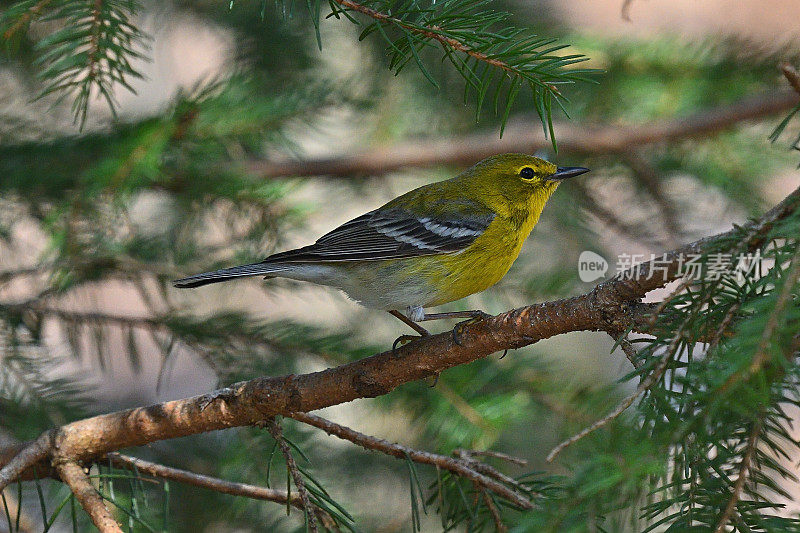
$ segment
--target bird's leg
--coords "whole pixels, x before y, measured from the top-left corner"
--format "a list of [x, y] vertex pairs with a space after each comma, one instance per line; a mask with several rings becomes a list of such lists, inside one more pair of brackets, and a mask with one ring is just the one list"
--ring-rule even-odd
[[420, 321], [453, 318], [466, 318], [468, 319], [456, 324], [453, 329], [453, 340], [456, 344], [461, 345], [461, 337], [463, 328], [479, 320], [491, 317], [492, 316], [480, 310], [470, 310], [466, 311], [460, 311], [425, 314]]
[[[492, 316], [480, 310], [473, 310], [435, 313], [425, 313], [423, 307], [409, 307], [407, 311], [407, 315], [397, 311], [389, 311], [389, 313], [398, 318], [415, 330], [423, 337], [429, 335], [429, 332], [416, 323], [419, 322], [433, 320], [456, 318], [465, 318], [467, 319], [455, 325], [453, 332], [453, 339], [455, 343], [461, 345], [460, 339], [463, 328], [479, 320], [491, 317]], [[393, 349], [399, 344], [415, 339], [415, 337], [405, 335], [398, 338], [395, 342]]]
[[[417, 308], [409, 308], [409, 314], [413, 316], [413, 319], [400, 312], [396, 310], [389, 311], [389, 313], [399, 319], [407, 325], [413, 329], [422, 337], [430, 335], [430, 333], [424, 328], [418, 324], [417, 324], [415, 320], [417, 315], [414, 315], [413, 312]], [[425, 316], [423, 310], [422, 316]]]
[[[395, 353], [398, 346], [430, 335], [430, 334], [426, 329], [419, 325], [413, 320], [404, 314], [396, 310], [389, 311], [389, 313], [402, 321], [417, 332], [420, 336], [406, 335], [401, 335], [395, 340], [392, 346], [392, 352]], [[411, 314], [411, 309], [409, 309], [409, 314]]]
[[469, 310], [465, 311], [459, 311], [435, 313], [426, 313], [417, 321], [424, 321], [453, 318], [466, 318], [473, 321], [490, 317], [491, 315], [480, 310]]

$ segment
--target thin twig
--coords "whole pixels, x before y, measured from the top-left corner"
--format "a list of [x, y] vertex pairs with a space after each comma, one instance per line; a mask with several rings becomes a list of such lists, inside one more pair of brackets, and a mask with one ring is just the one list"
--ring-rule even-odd
[[711, 354], [717, 347], [723, 338], [727, 333], [732, 322], [741, 308], [742, 303], [738, 301], [731, 305], [709, 343], [705, 353]]
[[784, 63], [780, 65], [781, 70], [788, 81], [797, 94], [800, 94], [800, 74], [790, 63]]
[[17, 277], [28, 277], [43, 274], [46, 267], [45, 265], [37, 265], [37, 266], [14, 268], [0, 271], [0, 281], [4, 282]]
[[[501, 69], [516, 76], [523, 77], [523, 73], [520, 69], [501, 60], [490, 56], [483, 52], [470, 48], [460, 41], [444, 34], [443, 30], [438, 26], [420, 27], [391, 16], [350, 0], [333, 0], [338, 4], [353, 11], [363, 14], [379, 22], [388, 22], [411, 32], [436, 41], [446, 48], [463, 53], [477, 60]], [[556, 86], [548, 83], [543, 83], [551, 92], [557, 95], [561, 94]]]
[[645, 363], [639, 359], [638, 354], [628, 338], [626, 332], [612, 331], [607, 332], [615, 341], [625, 354], [628, 359], [635, 368], [638, 369]]
[[0, 309], [19, 312], [26, 311], [48, 317], [55, 318], [64, 322], [81, 323], [113, 324], [138, 328], [164, 330], [169, 330], [163, 318], [155, 317], [128, 316], [88, 311], [78, 311], [67, 309], [62, 309], [41, 304], [35, 301], [27, 301], [18, 303], [0, 302]]
[[418, 463], [433, 465], [470, 480], [495, 493], [519, 507], [525, 509], [533, 508], [531, 502], [520, 494], [488, 476], [477, 471], [473, 468], [469, 461], [423, 451], [360, 433], [352, 429], [314, 415], [306, 413], [295, 412], [287, 415], [292, 418], [303, 423], [319, 428], [329, 434], [354, 443], [366, 449], [378, 451], [397, 458], [408, 459]]
[[457, 456], [467, 456], [471, 457], [478, 456], [497, 458], [497, 459], [523, 467], [528, 465], [528, 461], [524, 459], [500, 452], [489, 450], [472, 450], [457, 448], [452, 452]]
[[655, 384], [661, 377], [667, 369], [669, 362], [678, 343], [682, 337], [680, 329], [661, 358], [656, 368], [644, 379], [640, 383], [636, 390], [630, 395], [620, 402], [616, 408], [607, 415], [553, 448], [546, 458], [546, 462], [552, 462], [561, 451], [595, 431], [603, 427], [623, 413], [637, 398]]
[[[215, 491], [220, 493], [260, 500], [264, 500], [284, 504], [288, 503], [300, 510], [304, 511], [303, 503], [299, 494], [290, 495], [285, 491], [254, 485], [225, 480], [172, 467], [113, 452], [106, 457], [117, 466], [131, 468], [157, 478], [166, 479]], [[312, 504], [315, 513], [326, 526], [334, 526], [333, 519], [322, 509]]]
[[481, 494], [486, 505], [489, 510], [495, 524], [495, 528], [496, 532], [500, 533], [504, 533], [508, 531], [507, 526], [503, 522], [502, 518], [499, 511], [489, 495], [483, 488], [477, 487]]
[[748, 437], [745, 454], [739, 469], [738, 477], [732, 491], [731, 496], [714, 533], [724, 533], [726, 527], [736, 509], [746, 482], [748, 478], [749, 471], [752, 461], [757, 449], [757, 444], [761, 429], [761, 422], [760, 418], [754, 425], [753, 429]]
[[[466, 465], [477, 472], [485, 475], [499, 482], [510, 486], [524, 493], [528, 490], [522, 483], [511, 477], [498, 471], [490, 465], [474, 459], [472, 450], [456, 449], [453, 452], [453, 456], [465, 461]], [[528, 463], [520, 459], [512, 458], [519, 463]]]
[[82, 466], [74, 461], [68, 460], [54, 464], [61, 479], [70, 489], [77, 500], [90, 517], [93, 523], [101, 533], [122, 533], [122, 529], [114, 518], [100, 495], [90, 481]]
[[670, 302], [682, 294], [684, 290], [696, 281], [690, 277], [686, 277], [680, 281], [680, 283], [671, 291], [669, 295], [659, 302], [655, 307], [650, 318], [650, 327], [654, 326], [660, 315]]
[[275, 417], [266, 420], [265, 426], [276, 441], [285, 459], [287, 467], [297, 488], [302, 504], [309, 530], [313, 533], [318, 531], [314, 507], [310, 500], [301, 472], [300, 472], [290, 448], [283, 437], [282, 427]]

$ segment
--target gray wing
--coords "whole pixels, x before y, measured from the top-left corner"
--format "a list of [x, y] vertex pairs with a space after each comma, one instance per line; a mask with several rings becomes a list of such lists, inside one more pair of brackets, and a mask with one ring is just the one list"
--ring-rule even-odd
[[493, 212], [481, 206], [459, 204], [452, 215], [418, 216], [402, 208], [381, 209], [367, 213], [344, 224], [318, 239], [316, 243], [302, 248], [272, 255], [264, 263], [291, 262], [337, 261], [374, 260], [410, 257], [455, 252], [465, 249], [485, 231], [495, 216]]

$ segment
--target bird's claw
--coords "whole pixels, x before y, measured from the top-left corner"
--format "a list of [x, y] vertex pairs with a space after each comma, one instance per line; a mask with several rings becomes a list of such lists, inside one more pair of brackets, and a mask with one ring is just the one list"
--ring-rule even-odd
[[404, 334], [398, 337], [394, 342], [392, 346], [392, 354], [396, 356], [397, 348], [403, 345], [407, 343], [417, 341], [425, 336], [407, 335]]
[[453, 340], [455, 344], [462, 346], [461, 338], [464, 328], [481, 320], [492, 317], [492, 315], [479, 310], [475, 310], [471, 318], [460, 322], [455, 325], [452, 331], [453, 335]]
[[226, 401], [234, 396], [234, 391], [230, 388], [224, 388], [212, 392], [203, 396], [199, 401], [199, 406], [201, 411], [203, 411], [217, 400]]

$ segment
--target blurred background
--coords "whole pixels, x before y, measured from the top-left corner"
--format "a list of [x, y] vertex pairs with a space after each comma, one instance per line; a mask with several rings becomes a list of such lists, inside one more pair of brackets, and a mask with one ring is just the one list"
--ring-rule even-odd
[[[258, 260], [271, 253], [312, 242], [322, 233], [419, 185], [450, 177], [464, 168], [478, 141], [499, 142], [500, 119], [487, 109], [477, 118], [459, 75], [433, 53], [429, 65], [438, 89], [415, 67], [395, 74], [387, 69], [385, 42], [371, 38], [358, 42], [360, 28], [344, 20], [323, 19], [320, 52], [305, 5], [252, 2], [144, 2], [134, 22], [149, 36], [133, 66], [144, 76], [114, 87], [116, 117], [102, 99], [91, 98], [83, 130], [74, 122], [70, 99], [51, 93], [40, 99], [34, 39], [53, 30], [46, 21], [32, 25], [27, 35], [4, 48], [0, 62], [0, 443], [30, 439], [48, 427], [87, 415], [209, 392], [216, 387], [258, 376], [315, 371], [385, 350], [407, 328], [389, 314], [363, 309], [335, 290], [298, 282], [250, 279], [183, 292], [170, 287], [169, 280], [205, 270]], [[654, 254], [722, 230], [764, 211], [796, 187], [798, 154], [787, 149], [788, 137], [771, 144], [767, 137], [795, 103], [784, 96], [788, 88], [777, 65], [798, 58], [800, 3], [792, 1], [537, 1], [501, 2], [516, 24], [559, 40], [590, 59], [584, 66], [603, 70], [594, 81], [564, 87], [570, 119], [556, 112], [556, 139], [577, 138], [590, 147], [598, 127], [636, 131], [667, 123], [685, 124], [687, 135], [607, 148], [554, 151], [541, 141], [530, 150], [563, 166], [590, 166], [592, 173], [560, 186], [512, 270], [496, 287], [440, 310], [479, 309], [494, 314], [526, 304], [583, 293], [593, 286], [578, 279], [578, 255], [588, 249], [606, 258], [614, 275], [620, 254]], [[412, 382], [381, 398], [351, 402], [320, 414], [364, 433], [445, 454], [454, 448], [493, 449], [526, 459], [530, 465], [511, 470], [564, 474], [565, 466], [544, 464], [545, 454], [565, 436], [586, 425], [633, 385], [617, 383], [631, 366], [606, 334], [579, 332], [443, 372], [436, 385]], [[287, 420], [286, 432], [308, 456], [308, 469], [352, 515], [361, 531], [412, 531], [408, 466]], [[302, 517], [279, 506], [172, 484], [153, 488], [132, 529], [162, 528], [172, 531], [291, 531], [302, 527]], [[266, 431], [247, 428], [152, 444], [140, 455], [189, 470], [264, 485], [274, 444]], [[31, 531], [41, 530], [41, 502], [55, 508], [67, 493], [58, 483], [22, 490], [21, 523]], [[522, 93], [514, 103], [502, 142], [513, 142], [516, 134], [544, 136], [532, 100]], [[698, 121], [746, 101], [761, 112], [694, 134]], [[400, 156], [425, 150], [433, 144], [463, 155], [406, 166]], [[387, 161], [400, 157], [387, 173], [360, 166], [368, 156]], [[349, 169], [333, 177], [313, 170], [344, 157]], [[303, 161], [312, 169], [299, 178], [274, 169]], [[431, 510], [421, 518], [423, 531], [441, 531], [440, 519]], [[71, 530], [67, 514], [54, 521], [53, 530]], [[135, 500], [124, 479], [117, 490], [119, 498]], [[276, 457], [273, 485], [285, 485]], [[425, 487], [437, 472], [420, 469]], [[636, 531], [629, 516], [618, 531]], [[794, 484], [787, 482], [790, 496], [800, 496]]]

